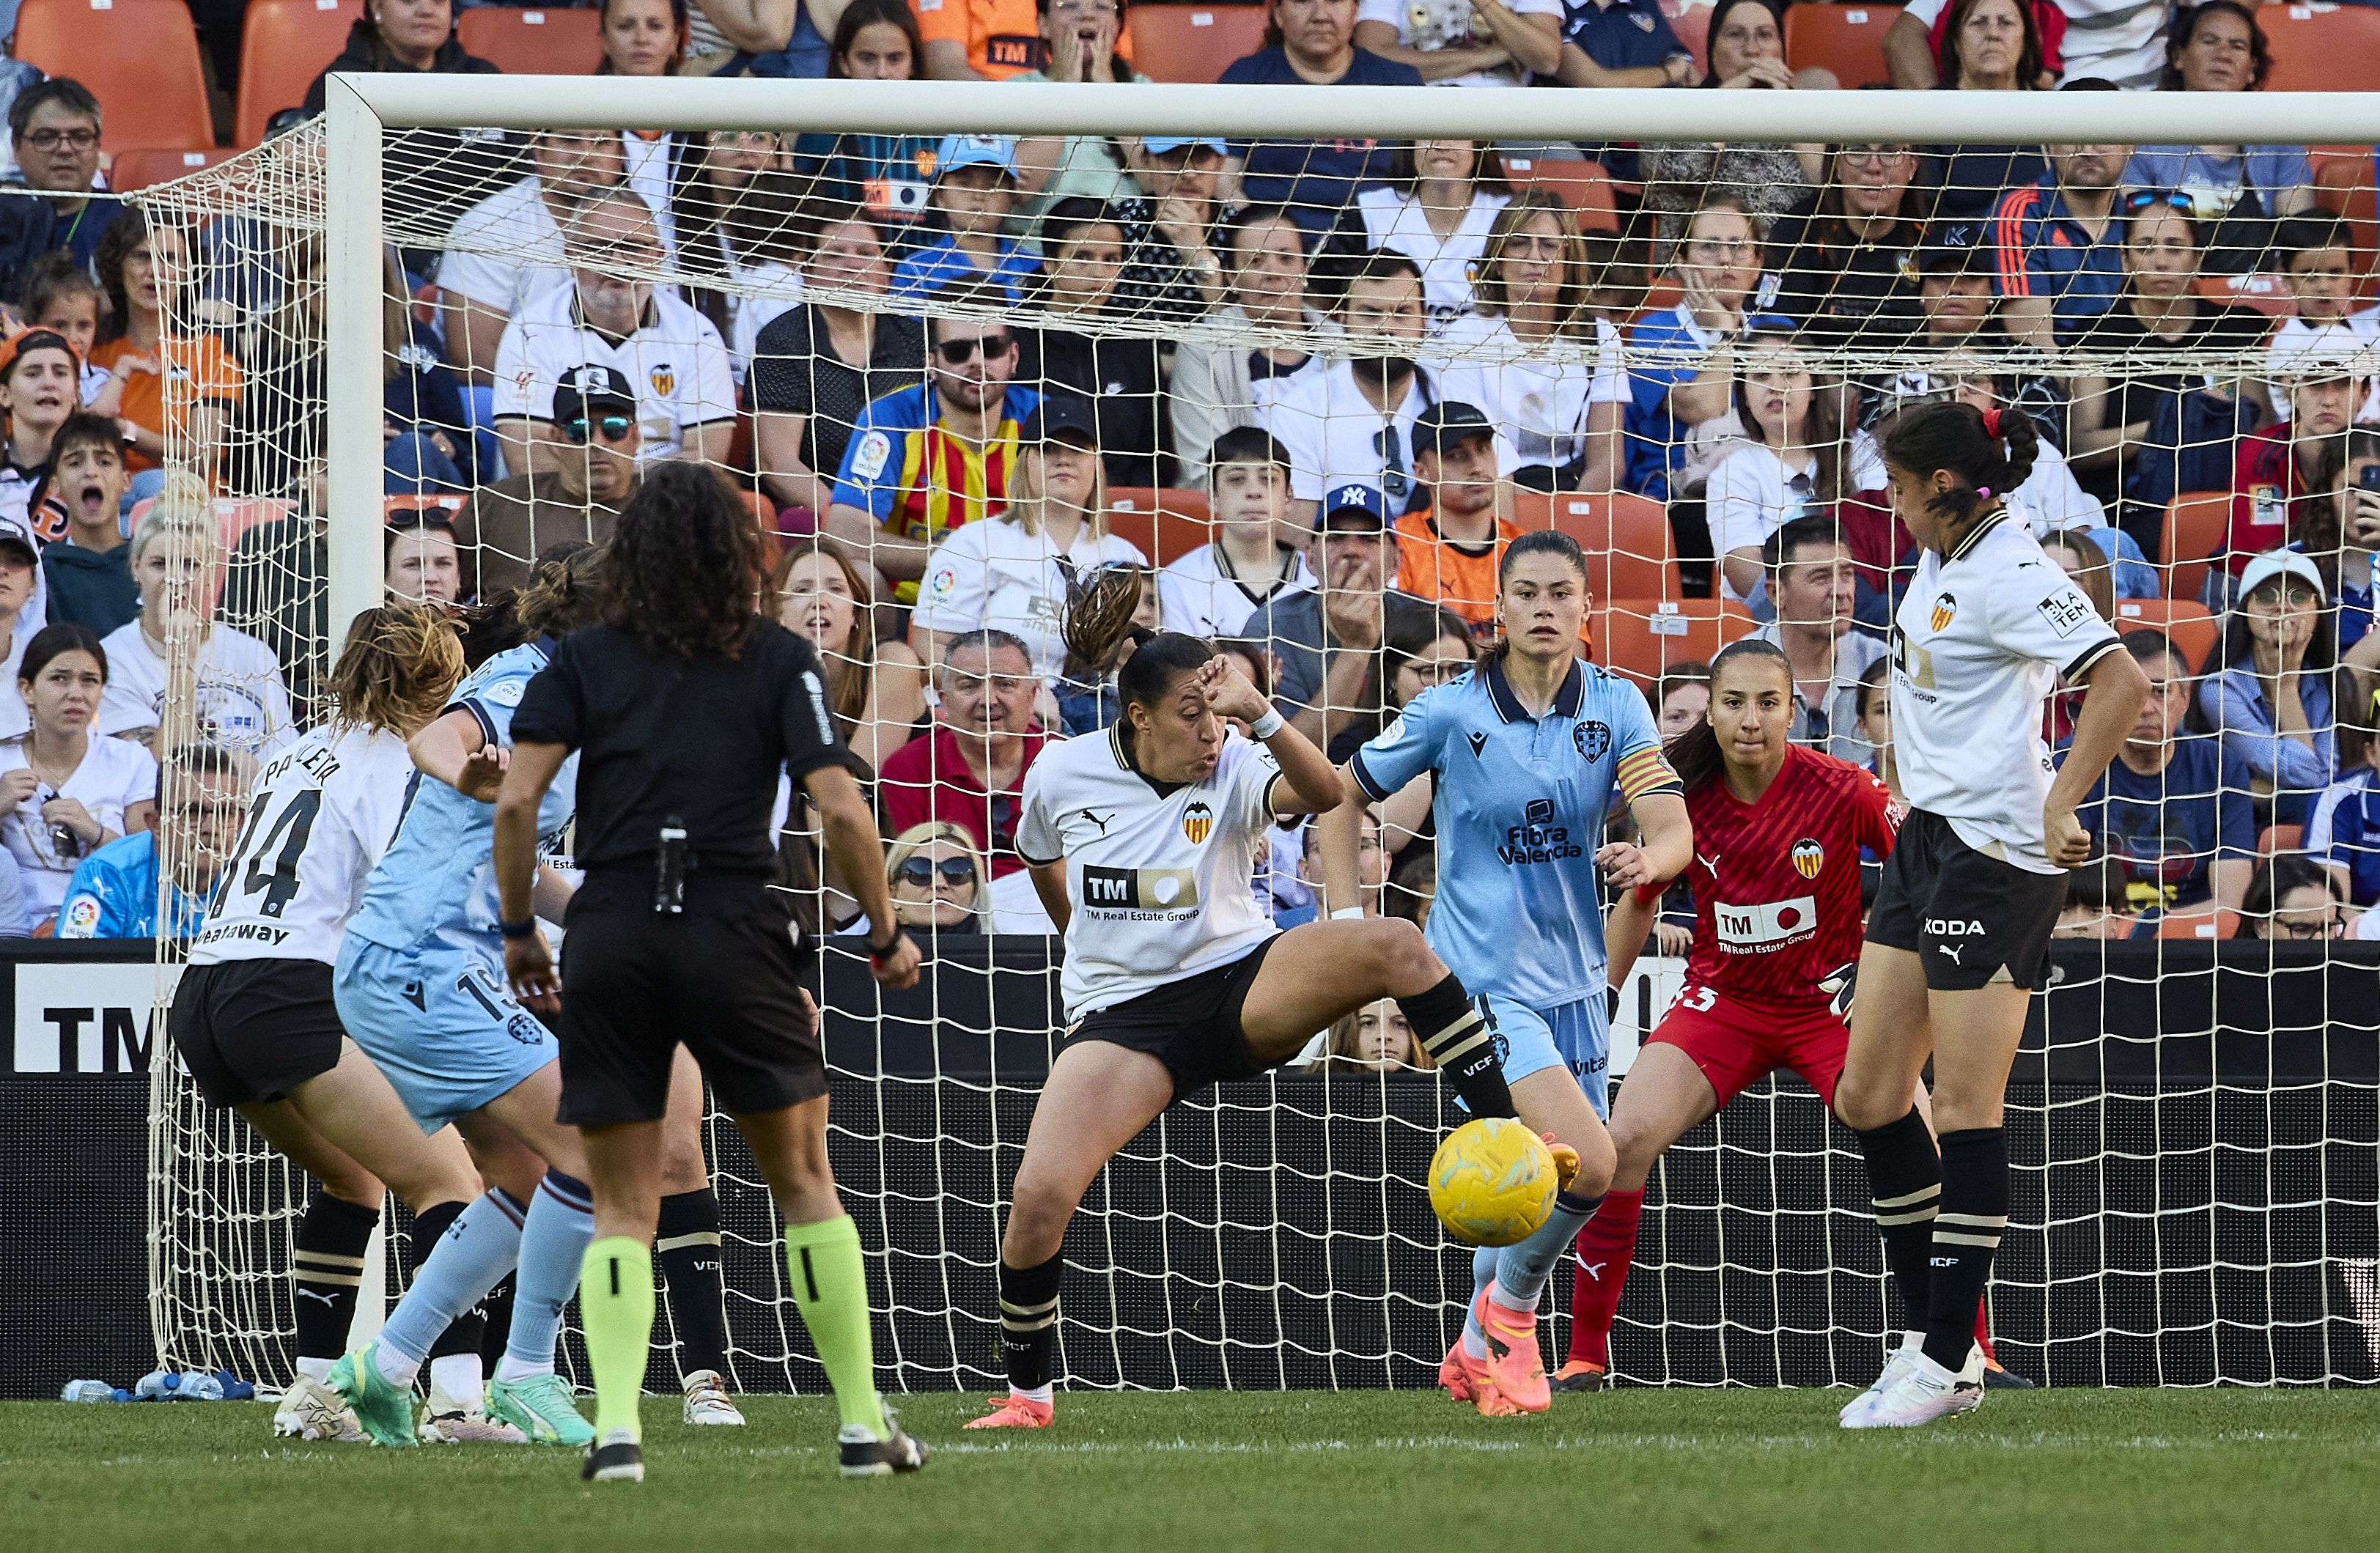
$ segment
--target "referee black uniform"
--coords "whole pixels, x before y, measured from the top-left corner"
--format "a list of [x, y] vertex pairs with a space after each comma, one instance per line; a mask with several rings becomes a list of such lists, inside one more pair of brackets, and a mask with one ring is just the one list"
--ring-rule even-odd
[[795, 944], [788, 900], [778, 890], [770, 821], [782, 771], [796, 784], [822, 766], [843, 765], [864, 778], [867, 769], [841, 742], [828, 710], [823, 673], [810, 643], [771, 621], [756, 620], [737, 657], [662, 658], [612, 625], [567, 636], [525, 694], [513, 722], [514, 740], [578, 749], [576, 860], [586, 876], [569, 908], [559, 1038], [564, 1089], [559, 1120], [589, 1129], [659, 1119], [664, 1114], [674, 1050], [682, 1041], [698, 1062], [729, 1115], [761, 1115], [826, 1093], [823, 1054], [801, 994], [806, 955]]

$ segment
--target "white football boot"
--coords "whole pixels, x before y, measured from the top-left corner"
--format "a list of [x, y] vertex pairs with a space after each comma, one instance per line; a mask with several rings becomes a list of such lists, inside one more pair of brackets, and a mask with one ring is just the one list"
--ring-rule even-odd
[[1875, 1399], [1897, 1380], [1904, 1368], [1906, 1357], [1921, 1351], [1924, 1335], [1922, 1329], [1904, 1332], [1902, 1342], [1888, 1353], [1881, 1372], [1866, 1389], [1855, 1396], [1840, 1410], [1839, 1420], [1846, 1426], [1852, 1426], [1853, 1416], [1865, 1411]]
[[1900, 1375], [1861, 1413], [1842, 1421], [1845, 1428], [1913, 1428], [1975, 1409], [1983, 1399], [1983, 1364], [1980, 1348], [1973, 1348], [1961, 1372], [1949, 1372], [1919, 1350], [1910, 1356]]
[[273, 1413], [274, 1435], [316, 1441], [362, 1442], [366, 1438], [354, 1413], [337, 1393], [301, 1373], [285, 1390]]
[[741, 1426], [747, 1422], [726, 1391], [723, 1378], [714, 1370], [701, 1368], [684, 1377], [683, 1421], [689, 1426]]

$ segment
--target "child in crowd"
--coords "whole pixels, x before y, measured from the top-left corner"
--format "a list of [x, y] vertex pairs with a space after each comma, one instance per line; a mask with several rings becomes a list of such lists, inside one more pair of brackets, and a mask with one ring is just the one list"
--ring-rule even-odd
[[1216, 539], [1170, 563], [1158, 578], [1158, 592], [1168, 628], [1204, 637], [1236, 637], [1263, 604], [1314, 588], [1315, 579], [1304, 553], [1309, 537], [1297, 524], [1289, 454], [1271, 434], [1256, 426], [1229, 430], [1216, 440], [1208, 459]]
[[41, 564], [47, 586], [47, 620], [80, 625], [103, 637], [132, 620], [140, 613], [140, 593], [131, 575], [128, 545], [123, 538], [118, 514], [130, 477], [123, 456], [123, 438], [112, 419], [84, 412], [67, 419], [53, 439], [50, 495], [65, 511], [68, 526], [63, 540], [44, 546]]
[[2270, 397], [2276, 420], [2288, 420], [2293, 413], [2278, 368], [2317, 347], [2369, 353], [2374, 359], [2361, 377], [2358, 419], [2380, 417], [2380, 307], [2359, 307], [2358, 285], [2363, 267], [2342, 220], [2318, 211], [2311, 215], [2278, 222], [2273, 249], [2285, 278], [2293, 310], [2280, 323], [2269, 342], [2267, 355], [2274, 367]]
[[1023, 280], [1039, 267], [1038, 255], [1002, 235], [1002, 227], [1015, 204], [1020, 188], [1013, 140], [1001, 137], [951, 136], [939, 148], [930, 203], [943, 231], [900, 263], [894, 273], [891, 295], [900, 297], [930, 294], [955, 280], [978, 277], [1001, 286], [1013, 305], [1024, 301]]

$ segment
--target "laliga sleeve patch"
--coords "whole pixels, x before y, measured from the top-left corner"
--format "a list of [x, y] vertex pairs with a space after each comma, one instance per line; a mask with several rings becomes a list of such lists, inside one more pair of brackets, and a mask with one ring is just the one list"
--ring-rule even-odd
[[68, 903], [59, 919], [58, 937], [89, 938], [94, 936], [101, 914], [101, 904], [97, 899], [88, 894], [79, 894]]
[[880, 431], [871, 431], [862, 438], [853, 460], [853, 475], [860, 480], [874, 480], [881, 475], [889, 461], [892, 450], [892, 441], [887, 434]]
[[497, 681], [482, 688], [478, 698], [492, 704], [511, 708], [517, 707], [525, 692], [526, 681], [516, 679]]
[[945, 566], [936, 570], [929, 580], [927, 591], [931, 599], [938, 601], [946, 600], [955, 591], [958, 581], [954, 569]]

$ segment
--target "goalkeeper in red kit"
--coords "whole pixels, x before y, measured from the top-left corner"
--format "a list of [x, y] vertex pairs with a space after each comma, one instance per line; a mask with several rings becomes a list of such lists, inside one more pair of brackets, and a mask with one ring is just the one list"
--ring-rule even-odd
[[[1609, 1195], [1580, 1234], [1569, 1357], [1553, 1382], [1558, 1390], [1598, 1389], [1609, 1368], [1609, 1336], [1633, 1256], [1646, 1179], [1664, 1149], [1763, 1075], [1782, 1067], [1803, 1076], [1831, 1110], [1847, 1052], [1850, 977], [1863, 943], [1862, 850], [1881, 857], [1891, 851], [1900, 814], [1885, 785], [1867, 770], [1788, 741], [1796, 691], [1789, 661], [1775, 645], [1746, 640], [1724, 649], [1712, 663], [1706, 718], [1671, 741], [1666, 751], [1685, 789], [1695, 856], [1686, 874], [1695, 906], [1694, 938], [1682, 993], [1644, 1044], [1621, 1086], [1609, 1122], [1619, 1161]], [[1664, 885], [1655, 883], [1621, 895], [1606, 928], [1612, 986], [1621, 985], [1653, 925]]]

